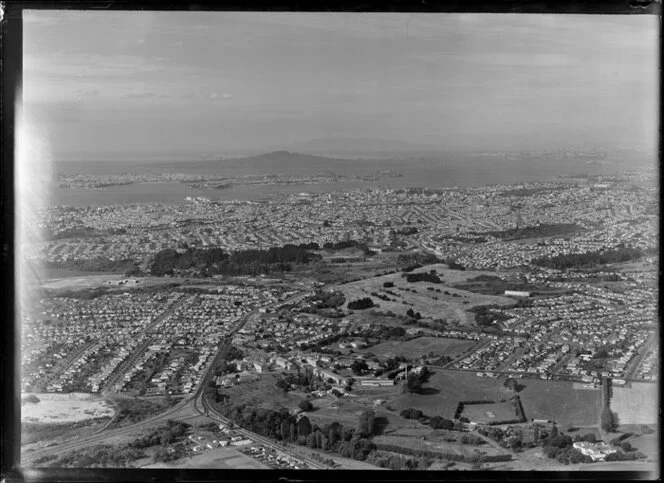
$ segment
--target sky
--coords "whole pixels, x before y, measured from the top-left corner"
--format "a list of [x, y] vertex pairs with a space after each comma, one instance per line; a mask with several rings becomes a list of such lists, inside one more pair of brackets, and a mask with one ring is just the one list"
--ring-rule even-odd
[[260, 151], [313, 139], [366, 137], [451, 150], [529, 150], [577, 147], [654, 149], [657, 142], [658, 110], [658, 20], [655, 16], [357, 13], [195, 12], [104, 12], [27, 10], [24, 14], [24, 55], [23, 108], [33, 132], [44, 138], [56, 158], [82, 152], [103, 155], [120, 153]]

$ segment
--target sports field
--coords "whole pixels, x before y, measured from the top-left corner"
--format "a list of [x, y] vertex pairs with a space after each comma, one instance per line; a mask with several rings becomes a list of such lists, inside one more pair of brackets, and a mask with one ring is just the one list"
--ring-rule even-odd
[[399, 411], [406, 408], [414, 408], [422, 410], [428, 416], [438, 415], [449, 419], [453, 418], [459, 402], [465, 400], [488, 400], [492, 401], [506, 399], [512, 395], [508, 389], [504, 388], [501, 380], [495, 379], [478, 377], [473, 373], [468, 372], [434, 369], [428, 382], [424, 384], [424, 394], [399, 394], [388, 402], [389, 406]]
[[473, 422], [491, 423], [493, 422], [510, 421], [517, 418], [516, 411], [512, 403], [508, 402], [494, 402], [496, 403], [484, 404], [471, 404], [465, 405], [462, 415], [466, 417]]
[[600, 410], [600, 391], [583, 389], [575, 390], [572, 382], [558, 381], [551, 381], [525, 378], [519, 380], [519, 384], [523, 384], [526, 388], [519, 394], [527, 418], [555, 420], [559, 425], [591, 426], [599, 424]]
[[[485, 400], [498, 401], [513, 396], [512, 392], [503, 386], [503, 379], [478, 377], [472, 372], [457, 371], [434, 369], [429, 381], [424, 385], [425, 394], [398, 394], [387, 403], [396, 410], [412, 407], [421, 410], [428, 416], [438, 415], [448, 418], [453, 418], [458, 402], [466, 400]], [[593, 426], [599, 423], [600, 405], [600, 391], [575, 390], [570, 382], [530, 379], [522, 378], [518, 383], [526, 387], [519, 393], [526, 418], [555, 420], [559, 425]]]
[[462, 353], [477, 343], [476, 342], [467, 340], [443, 338], [431, 337], [420, 337], [407, 341], [387, 341], [367, 348], [367, 350], [377, 356], [387, 356], [391, 357], [401, 355], [410, 359], [426, 355], [432, 352], [439, 356], [445, 355], [452, 356]]

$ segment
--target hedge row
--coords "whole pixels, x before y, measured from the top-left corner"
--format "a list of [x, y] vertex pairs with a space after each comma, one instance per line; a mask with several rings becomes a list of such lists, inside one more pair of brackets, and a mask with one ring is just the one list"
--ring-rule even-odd
[[[467, 457], [463, 455], [455, 453], [448, 453], [424, 450], [419, 450], [411, 448], [388, 444], [380, 443], [375, 445], [377, 450], [412, 456], [420, 456], [434, 458], [442, 458], [446, 460], [460, 462], [471, 462], [472, 456]], [[501, 454], [497, 455], [484, 455], [483, 459], [486, 462], [498, 462], [511, 461], [513, 455], [507, 454]]]

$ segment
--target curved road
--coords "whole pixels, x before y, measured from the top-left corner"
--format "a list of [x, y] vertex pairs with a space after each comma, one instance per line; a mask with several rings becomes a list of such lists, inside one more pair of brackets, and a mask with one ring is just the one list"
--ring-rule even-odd
[[[199, 403], [203, 409], [203, 414], [207, 414], [210, 409], [203, 397], [204, 391], [213, 375], [218, 364], [230, 348], [233, 336], [240, 330], [251, 317], [259, 313], [260, 306], [237, 321], [220, 346], [215, 357], [206, 370], [194, 393], [188, 398], [184, 399], [171, 408], [163, 412], [127, 427], [108, 430], [83, 437], [78, 437], [50, 446], [27, 453], [21, 454], [21, 466], [25, 466], [43, 456], [51, 454], [59, 454], [100, 444], [109, 439], [124, 436], [129, 436], [133, 433], [148, 429], [152, 429], [169, 419], [190, 418], [192, 414], [201, 413], [198, 407]], [[241, 434], [286, 453], [280, 446], [267, 439], [243, 429], [237, 429]], [[307, 294], [299, 294], [281, 302], [279, 304], [292, 303]], [[219, 421], [228, 421], [222, 416], [213, 411], [211, 412]], [[321, 467], [313, 462], [309, 465], [315, 467]]]

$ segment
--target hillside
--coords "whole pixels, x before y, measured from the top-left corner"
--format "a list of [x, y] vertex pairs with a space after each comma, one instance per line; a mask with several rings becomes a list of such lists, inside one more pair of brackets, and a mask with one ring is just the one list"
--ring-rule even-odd
[[191, 161], [184, 163], [168, 163], [169, 170], [186, 169], [188, 173], [199, 172], [216, 173], [227, 177], [242, 176], [248, 174], [296, 174], [302, 176], [327, 173], [344, 174], [368, 174], [382, 168], [380, 161], [364, 160], [360, 162], [353, 160], [333, 158], [313, 155], [296, 153], [282, 150], [254, 156], [197, 161]]

